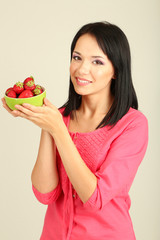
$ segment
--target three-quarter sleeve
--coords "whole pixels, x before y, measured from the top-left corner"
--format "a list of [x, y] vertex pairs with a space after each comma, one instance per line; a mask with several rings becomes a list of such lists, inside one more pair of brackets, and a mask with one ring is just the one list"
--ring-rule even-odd
[[47, 205], [51, 204], [51, 203], [56, 201], [58, 198], [61, 192], [61, 188], [60, 181], [57, 186], [53, 191], [47, 193], [43, 193], [39, 192], [32, 184], [32, 189], [34, 193], [35, 196], [40, 203]]
[[115, 197], [120, 195], [124, 192], [128, 193], [139, 166], [145, 154], [147, 148], [148, 142], [148, 122], [146, 117], [142, 113], [135, 119], [130, 123], [118, 137], [114, 139], [111, 145], [105, 160], [98, 170], [95, 174], [97, 178], [97, 186], [94, 192], [85, 204], [83, 205], [87, 207], [92, 207], [97, 209], [101, 209], [106, 204]]

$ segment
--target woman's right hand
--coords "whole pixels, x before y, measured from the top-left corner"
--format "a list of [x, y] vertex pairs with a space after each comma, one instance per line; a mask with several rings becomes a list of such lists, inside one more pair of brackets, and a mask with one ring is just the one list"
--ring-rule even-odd
[[40, 107], [25, 103], [21, 105], [15, 105], [16, 109], [16, 110], [11, 111], [13, 110], [9, 109], [6, 103], [4, 97], [2, 100], [4, 108], [11, 114], [15, 117], [20, 117], [28, 120], [32, 122], [38, 126], [42, 129], [48, 132], [54, 137], [58, 135], [59, 135], [59, 130], [63, 129], [66, 130], [66, 125], [65, 125], [61, 114], [57, 107], [52, 104], [48, 99], [44, 98], [43, 104], [44, 105]]

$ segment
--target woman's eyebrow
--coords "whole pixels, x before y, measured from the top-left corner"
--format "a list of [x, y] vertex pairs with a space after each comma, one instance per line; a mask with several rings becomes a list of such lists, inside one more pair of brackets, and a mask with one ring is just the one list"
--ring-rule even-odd
[[[93, 58], [103, 58], [104, 60], [104, 57], [100, 56], [90, 56]], [[78, 53], [76, 54], [80, 55], [82, 54], [77, 51], [74, 51], [74, 53]]]

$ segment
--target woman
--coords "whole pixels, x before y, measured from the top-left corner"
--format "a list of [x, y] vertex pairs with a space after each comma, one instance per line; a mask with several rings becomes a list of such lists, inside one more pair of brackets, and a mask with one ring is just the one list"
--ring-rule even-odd
[[90, 240], [134, 240], [135, 236], [129, 212], [130, 204], [130, 198], [128, 193], [138, 168], [145, 154], [148, 141], [148, 123], [146, 118], [138, 109], [138, 104], [136, 94], [132, 83], [131, 70], [131, 64], [129, 44], [125, 35], [120, 28], [107, 22], [97, 22], [85, 25], [78, 31], [73, 40], [71, 47], [70, 80], [69, 95], [68, 100], [59, 110], [45, 98], [43, 107], [37, 107], [26, 104], [16, 106], [17, 110], [11, 111], [3, 100], [4, 107], [14, 116], [28, 119], [37, 125], [42, 129], [40, 144], [36, 163], [32, 172], [32, 184], [34, 193], [38, 200], [44, 204], [48, 205], [41, 237], [40, 240], [77, 240], [81, 239]]

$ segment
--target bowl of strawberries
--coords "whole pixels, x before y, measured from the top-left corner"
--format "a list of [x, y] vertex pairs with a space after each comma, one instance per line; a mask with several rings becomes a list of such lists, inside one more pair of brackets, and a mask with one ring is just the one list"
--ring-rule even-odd
[[46, 96], [46, 91], [43, 87], [38, 84], [35, 84], [34, 78], [31, 76], [29, 77], [28, 77], [22, 82], [20, 82], [20, 81], [14, 84], [13, 87], [8, 88], [5, 93], [5, 99], [6, 103], [11, 110], [15, 110], [16, 109], [15, 106], [16, 104], [21, 105], [24, 103], [28, 103], [37, 106], [42, 106], [43, 104], [43, 100]]

